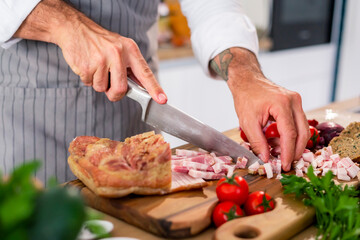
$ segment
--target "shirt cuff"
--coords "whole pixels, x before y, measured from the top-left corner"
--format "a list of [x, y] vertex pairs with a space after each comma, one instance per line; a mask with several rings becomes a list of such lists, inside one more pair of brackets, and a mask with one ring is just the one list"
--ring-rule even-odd
[[195, 28], [192, 33], [191, 40], [194, 53], [206, 74], [211, 77], [209, 70], [209, 61], [226, 49], [234, 47], [240, 47], [248, 49], [257, 56], [259, 48], [257, 35], [255, 27], [253, 25], [247, 17], [241, 13], [227, 13], [218, 16], [214, 16]]
[[0, 44], [2, 48], [7, 48], [21, 40], [22, 39], [12, 39], [12, 37], [17, 30], [21, 25], [22, 23], [31, 12], [41, 0], [4, 0], [0, 2]]

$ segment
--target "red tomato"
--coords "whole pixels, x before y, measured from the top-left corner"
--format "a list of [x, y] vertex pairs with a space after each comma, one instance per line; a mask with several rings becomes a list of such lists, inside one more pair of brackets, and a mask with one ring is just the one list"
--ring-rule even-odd
[[244, 216], [244, 214], [241, 208], [233, 202], [229, 201], [225, 201], [227, 202], [222, 202], [217, 204], [214, 209], [212, 215], [213, 222], [214, 222], [217, 227], [228, 221]]
[[262, 213], [273, 210], [275, 206], [274, 200], [271, 197], [271, 196], [266, 193], [262, 191], [257, 191], [250, 193], [246, 202], [245, 201], [244, 209], [246, 214], [249, 215], [253, 215]]
[[216, 191], [217, 196], [220, 202], [229, 201], [231, 201], [235, 203], [240, 206], [245, 203], [249, 193], [249, 188], [247, 183], [245, 179], [241, 177], [234, 174], [231, 178], [229, 178], [225, 177], [219, 180], [217, 184]]
[[311, 149], [315, 147], [319, 142], [320, 141], [320, 137], [318, 131], [315, 127], [311, 126], [309, 126], [310, 131], [311, 135], [311, 136], [307, 143], [306, 148]]
[[249, 142], [246, 135], [245, 135], [244, 131], [240, 128], [240, 135], [242, 139], [246, 142]]
[[275, 122], [274, 122], [270, 124], [267, 128], [265, 132], [265, 137], [268, 138], [273, 138], [280, 137], [277, 127], [277, 123]]
[[315, 127], [319, 124], [317, 120], [315, 119], [310, 119], [312, 120], [308, 120], [309, 127], [310, 126], [311, 126]]

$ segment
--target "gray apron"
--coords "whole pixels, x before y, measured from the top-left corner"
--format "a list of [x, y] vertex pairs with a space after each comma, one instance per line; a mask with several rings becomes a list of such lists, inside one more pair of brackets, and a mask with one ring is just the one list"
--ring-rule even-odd
[[[39, 159], [42, 163], [42, 167], [36, 173], [36, 177], [43, 181], [54, 175], [60, 183], [74, 178], [67, 164], [68, 150], [69, 143], [77, 136], [84, 135], [91, 135], [110, 138], [116, 140], [122, 140], [129, 136], [149, 130], [148, 126], [141, 121], [141, 108], [137, 103], [127, 98], [115, 103], [109, 101], [104, 93], [97, 93], [92, 88], [84, 86], [78, 76], [74, 74], [65, 61], [60, 48], [53, 44], [36, 41], [23, 40], [6, 50], [0, 48], [0, 167], [3, 173], [8, 173], [16, 166], [33, 159]], [[154, 58], [156, 51], [156, 36], [150, 37], [156, 27], [158, 0], [70, 0], [71, 4], [103, 27], [124, 36], [134, 39], [137, 43], [144, 57], [156, 73], [156, 62]]]

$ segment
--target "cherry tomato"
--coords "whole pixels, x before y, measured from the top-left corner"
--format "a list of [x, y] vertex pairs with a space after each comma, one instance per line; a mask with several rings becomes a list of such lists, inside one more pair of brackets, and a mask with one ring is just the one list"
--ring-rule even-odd
[[317, 129], [315, 127], [311, 126], [309, 126], [310, 131], [311, 135], [311, 136], [307, 143], [306, 148], [310, 149], [314, 148], [318, 144], [320, 140], [320, 136]]
[[213, 221], [217, 227], [228, 221], [244, 216], [244, 213], [240, 207], [233, 202], [229, 201], [225, 201], [227, 202], [222, 202], [217, 204], [214, 209], [212, 215], [212, 216]]
[[270, 211], [274, 209], [275, 205], [274, 201], [271, 197], [271, 196], [266, 193], [262, 191], [257, 191], [250, 193], [247, 200], [245, 203], [244, 208], [246, 215], [253, 215], [262, 213]]
[[234, 174], [231, 178], [225, 177], [219, 180], [217, 184], [216, 191], [217, 196], [220, 202], [229, 201], [231, 201], [235, 203], [240, 206], [245, 203], [249, 193], [249, 188], [247, 183], [245, 179], [241, 177]]
[[317, 120], [313, 119], [309, 120], [308, 121], [309, 126], [312, 126], [316, 128], [317, 125], [319, 124]]
[[275, 122], [274, 122], [270, 124], [267, 128], [265, 132], [265, 136], [268, 140], [268, 138], [273, 138], [280, 137], [277, 127], [277, 123]]
[[249, 142], [246, 135], [245, 135], [244, 131], [240, 128], [240, 135], [242, 139], [246, 142]]

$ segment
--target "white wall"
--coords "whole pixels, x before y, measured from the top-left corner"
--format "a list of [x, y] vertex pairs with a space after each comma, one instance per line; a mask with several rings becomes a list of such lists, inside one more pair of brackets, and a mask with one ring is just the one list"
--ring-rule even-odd
[[272, 6], [273, 1], [271, 0], [250, 0], [252, 1], [246, 0], [240, 0], [243, 10], [246, 14], [251, 20], [254, 25], [258, 28], [263, 29], [268, 29], [269, 27], [270, 18], [270, 14]]
[[336, 100], [343, 100], [352, 98], [356, 97], [360, 97], [360, 31], [360, 1], [356, 0], [348, 0], [347, 5], [344, 30], [342, 43], [342, 47], [340, 59], [340, 65], [338, 79], [338, 84], [336, 94]]
[[[170, 104], [182, 110], [192, 116], [220, 131], [228, 130], [238, 126], [238, 120], [234, 109], [231, 95], [225, 82], [221, 80], [214, 80], [206, 77], [196, 60], [193, 58], [164, 61], [160, 62], [159, 80], [168, 96]], [[291, 90], [299, 92], [302, 96], [304, 110], [310, 110], [322, 106], [329, 103], [332, 77], [335, 48], [332, 44], [325, 44], [316, 46], [273, 52], [268, 52], [260, 53], [259, 60], [266, 76], [274, 82]], [[165, 135], [165, 139], [174, 147], [184, 143], [175, 138]]]

